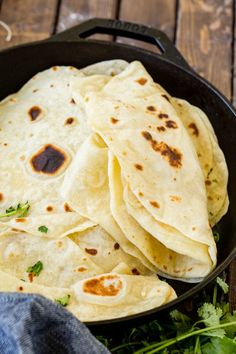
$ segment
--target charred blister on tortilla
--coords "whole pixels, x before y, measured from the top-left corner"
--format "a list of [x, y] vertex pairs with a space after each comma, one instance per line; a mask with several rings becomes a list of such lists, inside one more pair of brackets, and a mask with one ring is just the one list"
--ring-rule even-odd
[[43, 117], [44, 115], [44, 111], [41, 107], [37, 106], [33, 106], [28, 110], [28, 114], [30, 118], [31, 123], [32, 122], [35, 122], [37, 119], [37, 121]]
[[29, 162], [32, 169], [34, 173], [47, 175], [48, 176], [56, 176], [60, 174], [68, 165], [70, 160], [70, 156], [61, 148], [55, 145], [51, 144], [46, 144], [38, 150], [31, 158]]
[[100, 296], [114, 296], [118, 295], [123, 286], [123, 284], [121, 278], [117, 275], [112, 274], [108, 275], [104, 275], [99, 277], [93, 278], [90, 279], [84, 282], [83, 287], [83, 291], [90, 294]]

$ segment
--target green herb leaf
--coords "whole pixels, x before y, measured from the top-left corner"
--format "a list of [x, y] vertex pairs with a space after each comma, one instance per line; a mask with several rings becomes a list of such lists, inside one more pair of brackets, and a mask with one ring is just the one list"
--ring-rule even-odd
[[220, 236], [219, 232], [215, 231], [214, 230], [213, 234], [215, 242], [219, 242], [220, 238]]
[[34, 264], [34, 265], [27, 268], [27, 272], [32, 274], [34, 276], [39, 276], [39, 275], [43, 268], [43, 263], [40, 261], [38, 261], [38, 262]]
[[224, 294], [227, 294], [229, 290], [229, 286], [228, 285], [222, 278], [218, 277], [216, 279], [216, 283], [219, 285], [222, 290], [223, 290]]
[[202, 346], [202, 353], [205, 354], [231, 354], [236, 353], [236, 342], [229, 338], [226, 337], [222, 338], [212, 338], [211, 341]]
[[219, 324], [220, 323], [220, 319], [223, 313], [221, 309], [219, 307], [215, 307], [213, 304], [209, 303], [204, 303], [198, 310], [198, 314], [200, 318], [202, 318], [206, 326], [214, 326]]
[[69, 295], [66, 295], [63, 297], [56, 299], [55, 298], [55, 302], [63, 306], [64, 307], [66, 307], [69, 303], [70, 297], [72, 297], [68, 294]]
[[6, 211], [4, 214], [0, 214], [0, 218], [9, 217], [15, 215], [22, 217], [26, 216], [28, 213], [30, 206], [28, 202], [28, 201], [24, 204], [18, 203], [18, 205], [16, 207], [10, 206]]
[[47, 233], [48, 232], [48, 228], [44, 225], [41, 225], [43, 226], [38, 227], [38, 231], [39, 231], [43, 233]]

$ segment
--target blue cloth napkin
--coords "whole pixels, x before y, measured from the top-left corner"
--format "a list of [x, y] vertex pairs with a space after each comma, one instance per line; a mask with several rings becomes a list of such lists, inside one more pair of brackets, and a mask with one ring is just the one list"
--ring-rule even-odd
[[3, 354], [98, 354], [108, 354], [110, 353], [89, 331], [83, 323], [82, 323], [60, 305], [53, 302], [39, 295], [31, 295], [15, 293], [0, 293], [0, 353]]

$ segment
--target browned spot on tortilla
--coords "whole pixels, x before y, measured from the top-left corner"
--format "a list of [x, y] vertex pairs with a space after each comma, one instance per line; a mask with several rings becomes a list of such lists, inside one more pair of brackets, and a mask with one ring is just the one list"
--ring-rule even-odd
[[4, 197], [3, 193], [0, 192], [0, 202], [3, 201]]
[[110, 120], [112, 124], [117, 124], [115, 123], [119, 122], [119, 120], [113, 117], [110, 117]]
[[205, 185], [209, 186], [210, 184], [211, 186], [211, 181], [210, 180], [206, 180], [205, 183]]
[[46, 210], [49, 212], [53, 211], [53, 207], [52, 206], [48, 206], [47, 205]]
[[11, 231], [16, 232], [26, 232], [19, 229], [15, 228], [11, 228]]
[[191, 267], [186, 270], [190, 272], [193, 268]]
[[142, 135], [145, 139], [149, 141], [152, 140], [152, 136], [149, 132], [145, 131], [144, 132], [143, 130]]
[[147, 81], [147, 79], [145, 78], [140, 78], [137, 80], [135, 81], [141, 85], [145, 85]]
[[168, 270], [168, 267], [165, 265], [163, 265], [163, 269], [166, 270]]
[[59, 240], [57, 242], [56, 240], [56, 244], [55, 242], [57, 248], [60, 248], [58, 249], [63, 248], [64, 244], [63, 245], [63, 241]]
[[127, 152], [123, 151], [125, 152], [122, 152], [122, 155], [125, 156], [127, 155]]
[[159, 132], [165, 131], [167, 129], [163, 126], [158, 126], [157, 129]]
[[85, 97], [85, 102], [88, 102], [89, 101], [89, 97]]
[[142, 171], [143, 170], [143, 166], [139, 164], [136, 164], [134, 165], [136, 169]]
[[180, 273], [180, 270], [178, 269], [174, 269], [173, 272], [176, 273]]
[[69, 125], [73, 124], [74, 120], [74, 118], [70, 117], [66, 119], [65, 124], [65, 125]]
[[27, 220], [24, 218], [16, 218], [15, 221], [18, 222], [25, 222]]
[[5, 143], [2, 145], [6, 146], [9, 144]]
[[67, 212], [73, 212], [73, 210], [66, 202], [64, 205], [64, 210]]
[[135, 268], [132, 269], [132, 274], [135, 275], [140, 275], [140, 272]]
[[72, 66], [69, 67], [70, 70], [74, 70], [76, 68]]
[[119, 106], [115, 106], [114, 108], [115, 110], [119, 109]]
[[141, 197], [143, 197], [143, 193], [141, 192], [140, 192], [137, 194]]
[[65, 164], [67, 161], [67, 157], [64, 151], [58, 147], [51, 144], [47, 144], [41, 148], [31, 159], [30, 162], [34, 172], [47, 174], [50, 175], [56, 174]]
[[96, 255], [97, 254], [97, 250], [95, 249], [91, 249], [85, 248], [85, 250], [88, 254], [92, 255]]
[[151, 105], [152, 106], [148, 106], [147, 109], [148, 110], [152, 112], [155, 112], [156, 110], [156, 108], [155, 107]]
[[51, 83], [50, 87], [54, 87], [53, 83], [52, 85]]
[[165, 143], [161, 141], [160, 143], [152, 139], [151, 144], [152, 147], [154, 151], [159, 152], [169, 163], [172, 167], [180, 168], [182, 165], [181, 161], [182, 159], [182, 154], [175, 148], [169, 146]]
[[208, 196], [208, 200], [212, 201], [214, 199], [210, 196]]
[[[101, 276], [101, 277], [88, 280], [84, 283], [83, 288], [84, 292], [87, 293], [100, 296], [116, 296], [119, 292], [122, 287], [122, 283], [118, 276], [114, 275], [108, 275], [106, 276]], [[105, 281], [112, 281], [114, 280], [117, 282], [114, 284], [110, 283], [106, 284]]]
[[33, 281], [34, 276], [33, 273], [29, 273], [28, 276], [30, 282], [32, 283]]
[[79, 272], [83, 272], [87, 270], [87, 268], [83, 267], [78, 267], [77, 270]]
[[28, 112], [28, 113], [30, 117], [31, 121], [35, 121], [38, 118], [42, 111], [40, 107], [36, 106], [34, 106], [30, 108]]
[[25, 156], [23, 154], [22, 157], [21, 155], [19, 159], [22, 161], [26, 160], [25, 159]]
[[172, 260], [173, 259], [172, 255], [169, 255], [169, 260]]
[[151, 205], [156, 208], [160, 208], [160, 205], [155, 201], [149, 201], [150, 205]]
[[10, 98], [9, 100], [10, 102], [14, 102], [15, 103], [17, 101], [16, 98]]
[[57, 66], [53, 66], [52, 69], [53, 71], [57, 71], [58, 69], [58, 67]]
[[177, 123], [171, 120], [169, 120], [165, 122], [166, 127], [168, 128], [177, 129], [178, 127]]
[[158, 117], [161, 119], [170, 117], [167, 115], [169, 114], [164, 113], [160, 113], [159, 115], [158, 113]]
[[177, 104], [181, 107], [182, 107], [182, 104], [180, 103]]
[[192, 227], [192, 230], [195, 231], [196, 229], [196, 227]]
[[120, 248], [120, 245], [117, 243], [114, 244], [114, 249], [117, 250]]
[[162, 94], [163, 99], [164, 97], [169, 103], [170, 101], [169, 97], [165, 94]]
[[34, 93], [40, 90], [38, 89], [34, 89], [33, 91]]
[[170, 195], [170, 200], [176, 202], [180, 202], [181, 201], [181, 197], [174, 195]]
[[18, 289], [19, 291], [23, 291], [24, 290], [22, 286], [21, 285]]
[[199, 135], [199, 131], [195, 123], [191, 123], [187, 126], [191, 129], [192, 129], [192, 135], [198, 136]]
[[71, 104], [76, 104], [75, 100], [72, 98], [70, 101]]

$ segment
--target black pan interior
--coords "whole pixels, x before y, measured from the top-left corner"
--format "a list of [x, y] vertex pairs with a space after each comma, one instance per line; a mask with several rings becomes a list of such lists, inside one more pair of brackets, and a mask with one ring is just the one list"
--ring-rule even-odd
[[[177, 281], [169, 281], [175, 289], [180, 297], [173, 303], [175, 304], [192, 295], [220, 272], [233, 256], [232, 252], [236, 247], [236, 194], [235, 190], [236, 172], [236, 114], [229, 102], [205, 81], [201, 79], [190, 70], [185, 70], [153, 53], [140, 49], [116, 43], [88, 41], [84, 40], [75, 42], [41, 42], [3, 51], [0, 55], [0, 100], [9, 94], [15, 92], [29, 79], [35, 74], [54, 65], [72, 65], [78, 68], [100, 61], [119, 58], [129, 61], [140, 60], [154, 79], [158, 82], [172, 95], [185, 99], [204, 110], [210, 119], [219, 140], [220, 145], [224, 152], [229, 170], [229, 184], [228, 189], [230, 200], [230, 207], [227, 214], [220, 223], [221, 240], [218, 244], [218, 268], [200, 285], [189, 284]], [[150, 310], [143, 318], [154, 314], [163, 308]], [[113, 320], [111, 321], [103, 321], [103, 323], [117, 323], [121, 320]], [[139, 316], [131, 316], [127, 320], [137, 319]], [[163, 307], [168, 309], [171, 304]]]

